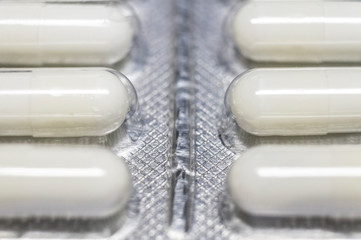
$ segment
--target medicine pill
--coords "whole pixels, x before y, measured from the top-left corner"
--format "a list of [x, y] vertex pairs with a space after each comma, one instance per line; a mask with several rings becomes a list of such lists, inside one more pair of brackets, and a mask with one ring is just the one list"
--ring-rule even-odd
[[255, 69], [237, 77], [227, 93], [228, 103], [233, 114], [239, 126], [250, 133], [263, 136], [268, 135], [321, 135], [329, 133], [352, 132], [361, 132], [361, 68], [275, 68], [273, 69]]
[[9, 1], [0, 1], [0, 64], [5, 65], [105, 65], [113, 64], [124, 58], [131, 48], [134, 31], [132, 22], [127, 13], [120, 5], [110, 1], [105, 1], [101, 3], [81, 2], [53, 2], [42, 0], [36, 2], [32, 1], [11, 2]]
[[270, 1], [261, 2], [253, 1], [247, 3], [238, 10], [232, 23], [232, 29], [235, 43], [241, 53], [246, 57], [256, 61], [293, 62], [361, 62], [361, 30], [360, 26], [361, 20], [361, 2], [357, 1]]
[[361, 181], [361, 146], [354, 145], [304, 146], [270, 146], [256, 147], [245, 152], [232, 166], [228, 177], [228, 183], [231, 196], [238, 208], [249, 214], [263, 216], [277, 216], [290, 217], [294, 216], [317, 217], [361, 218], [361, 191], [360, 187]]
[[124, 121], [131, 101], [126, 86], [122, 83], [126, 78], [112, 70], [100, 68], [89, 68], [57, 69], [14, 69], [0, 70], [0, 115], [0, 136], [23, 136], [28, 135], [36, 137], [64, 137], [87, 136], [101, 136], [116, 130]]
[[70, 145], [66, 146], [42, 145], [10, 144], [0, 144], [0, 180], [2, 188], [0, 194], [0, 218], [53, 217], [69, 217], [73, 218], [84, 217], [100, 218], [112, 215], [124, 208], [130, 195], [131, 187], [130, 175], [124, 162], [110, 151], [102, 147], [89, 145], [85, 146]]

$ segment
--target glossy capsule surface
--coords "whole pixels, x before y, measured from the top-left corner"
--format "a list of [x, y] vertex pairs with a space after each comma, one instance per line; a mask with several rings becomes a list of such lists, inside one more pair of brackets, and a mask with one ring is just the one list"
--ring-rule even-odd
[[100, 136], [105, 135], [117, 129], [124, 121], [129, 108], [130, 98], [128, 91], [124, 83], [125, 77], [112, 70], [103, 68], [96, 68], [40, 69], [14, 69], [0, 70], [0, 136], [7, 136], [63, 137], [90, 136]]
[[255, 61], [280, 62], [361, 62], [361, 30], [360, 26], [361, 22], [361, 2], [357, 1], [251, 1], [241, 6], [235, 15], [231, 24], [235, 45], [244, 56]]
[[298, 216], [309, 217], [361, 218], [361, 192], [360, 188], [361, 180], [361, 146], [355, 145], [309, 146], [278, 146], [274, 145], [258, 147], [245, 151], [231, 167], [228, 177], [228, 184], [231, 196], [237, 207], [248, 214], [261, 216], [282, 217], [294, 217]]
[[31, 66], [54, 65], [70, 65], [74, 66], [86, 65], [107, 66], [122, 60], [130, 50], [135, 30], [128, 11], [115, 1], [103, 1], [99, 2], [89, 1], [53, 1], [39, 0], [37, 1], [0, 1], [0, 64], [5, 65]]
[[124, 208], [130, 195], [131, 187], [130, 175], [124, 161], [109, 150], [102, 147], [89, 145], [85, 146], [68, 145], [66, 146], [44, 145], [10, 144], [0, 144], [0, 180], [2, 188], [0, 195], [0, 218], [54, 217], [77, 218], [87, 217], [98, 218], [110, 216]]
[[361, 68], [273, 68], [271, 69], [256, 69], [246, 72], [235, 79], [227, 93], [228, 103], [233, 114], [239, 126], [248, 132], [259, 136], [276, 135], [323, 135], [329, 133], [361, 132]]

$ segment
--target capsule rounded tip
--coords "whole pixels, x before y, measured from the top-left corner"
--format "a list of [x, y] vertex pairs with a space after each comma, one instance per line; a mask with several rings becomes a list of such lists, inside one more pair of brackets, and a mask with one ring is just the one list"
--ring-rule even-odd
[[133, 41], [137, 27], [135, 23], [134, 15], [125, 10], [123, 5], [120, 6], [116, 5], [111, 7], [109, 11], [109, 25], [106, 32], [108, 42], [106, 46], [106, 64], [111, 65], [116, 63], [122, 60], [129, 52], [132, 46]]
[[257, 51], [256, 43], [258, 42], [258, 31], [257, 27], [252, 24], [252, 20], [257, 16], [257, 3], [246, 3], [246, 4], [239, 8], [238, 12], [235, 14], [232, 26], [233, 36], [236, 46], [241, 53], [246, 57], [255, 60]]
[[259, 99], [257, 96], [257, 91], [259, 88], [259, 83], [261, 77], [256, 70], [252, 70], [243, 74], [236, 78], [230, 87], [229, 95], [229, 103], [228, 103], [238, 125], [243, 129], [248, 132], [253, 134], [257, 134], [260, 127], [260, 117], [261, 113], [259, 107]]
[[120, 127], [125, 120], [129, 110], [132, 99], [129, 99], [129, 91], [123, 83], [123, 76], [119, 74], [112, 70], [99, 71], [99, 79], [104, 86], [106, 86], [107, 94], [103, 95], [103, 97], [99, 97], [96, 102], [94, 110], [94, 114], [99, 116], [97, 129], [98, 133], [95, 135], [105, 135], [109, 133], [114, 131]]
[[[101, 217], [106, 217], [114, 214], [124, 209], [129, 199], [132, 190], [131, 186], [132, 186], [131, 176], [123, 158], [119, 158], [107, 149], [100, 149], [98, 154], [101, 154], [102, 168], [103, 173], [104, 171], [104, 176], [94, 190], [97, 192], [97, 196], [94, 197], [94, 207], [99, 203], [98, 209], [102, 209], [104, 211], [96, 213]], [[96, 164], [99, 159], [94, 158], [93, 164]]]
[[228, 175], [227, 182], [229, 192], [233, 202], [237, 205], [238, 208], [248, 214], [252, 214], [257, 215], [257, 205], [260, 199], [258, 195], [259, 187], [257, 184], [258, 179], [254, 170], [258, 164], [259, 160], [260, 160], [265, 156], [262, 156], [262, 148], [260, 152], [259, 147], [255, 147], [247, 151], [236, 160], [231, 167]]

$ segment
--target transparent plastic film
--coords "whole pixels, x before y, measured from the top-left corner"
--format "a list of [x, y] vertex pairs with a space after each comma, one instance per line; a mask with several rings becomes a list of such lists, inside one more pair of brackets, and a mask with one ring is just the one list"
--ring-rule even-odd
[[361, 195], [358, 187], [361, 180], [361, 163], [359, 159], [361, 147], [356, 145], [319, 146], [303, 145], [292, 146], [279, 145], [264, 145], [249, 150], [240, 156], [231, 167], [227, 181], [231, 196], [239, 210], [258, 217], [286, 217], [290, 218], [301, 217], [308, 218], [315, 217], [319, 218], [354, 219], [360, 219], [361, 213], [359, 206]]
[[52, 145], [20, 144], [1, 144], [0, 148], [1, 156], [0, 178], [3, 184], [3, 189], [0, 199], [0, 210], [1, 218], [25, 219], [30, 218], [63, 218], [67, 219], [74, 218], [106, 218], [120, 211], [124, 210], [130, 196], [132, 187], [130, 175], [123, 159], [119, 158], [109, 150], [103, 147], [94, 145]]
[[361, 68], [354, 68], [285, 68], [253, 69], [237, 77], [231, 85], [226, 97], [226, 102], [239, 126], [248, 132], [259, 136], [276, 135], [321, 135], [333, 133], [361, 132], [360, 91]]
[[0, 1], [0, 36], [0, 64], [4, 66], [42, 66], [46, 65], [57, 66], [109, 66], [122, 60], [128, 53], [132, 46], [134, 37], [137, 31], [135, 17], [129, 7], [124, 3], [117, 1], [48, 1], [44, 0], [34, 1], [6, 1]]
[[[7, 136], [63, 137], [90, 136], [103, 136], [118, 129], [128, 116], [135, 111], [137, 103], [136, 94], [130, 82], [122, 75], [113, 70], [102, 68], [83, 68], [55, 69], [40, 68], [38, 69], [9, 69], [0, 71], [0, 101], [7, 104], [2, 104], [0, 108], [0, 136]], [[129, 110], [133, 111], [128, 114]]]
[[360, 62], [361, 40], [361, 32], [359, 27], [361, 20], [359, 13], [361, 10], [361, 2], [357, 1], [250, 1], [239, 4], [239, 8], [230, 22], [229, 27], [236, 47], [243, 56], [254, 61], [267, 62], [282, 62], [286, 63], [295, 62], [308, 62], [312, 63], [333, 62]]

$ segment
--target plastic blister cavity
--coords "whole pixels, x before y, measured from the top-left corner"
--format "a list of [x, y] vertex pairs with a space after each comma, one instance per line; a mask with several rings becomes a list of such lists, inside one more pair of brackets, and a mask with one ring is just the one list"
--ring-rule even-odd
[[315, 63], [326, 62], [360, 62], [361, 34], [359, 27], [361, 19], [359, 12], [361, 11], [361, 3], [356, 1], [254, 1], [250, 1], [241, 5], [229, 26], [231, 30], [235, 45], [244, 56], [254, 61], [271, 62], [311, 62]]
[[108, 149], [100, 146], [92, 145], [71, 146], [67, 145], [58, 146], [52, 145], [6, 144], [0, 144], [1, 157], [0, 178], [3, 185], [0, 201], [0, 214], [2, 218], [20, 218], [24, 219], [36, 217], [55, 218], [106, 218], [124, 209], [130, 196], [131, 190], [131, 178], [123, 159], [119, 158]]
[[231, 85], [227, 93], [226, 100], [228, 106], [240, 127], [250, 133], [263, 136], [270, 135], [323, 135], [329, 133], [361, 132], [361, 105], [359, 104], [361, 99], [360, 68], [288, 68], [254, 69], [238, 76]]
[[135, 18], [130, 9], [124, 3], [117, 1], [49, 1], [45, 0], [31, 1], [5, 1], [0, 1], [0, 36], [0, 64], [7, 66], [11, 65], [22, 66], [62, 65], [83, 66], [87, 65], [108, 66], [118, 62], [124, 58], [131, 49], [134, 36], [137, 30]]
[[131, 84], [125, 76], [113, 70], [102, 68], [83, 68], [54, 69], [4, 69], [0, 71], [0, 99], [4, 104], [0, 108], [0, 136], [24, 136], [28, 135], [38, 137], [64, 137], [87, 136], [100, 136], [105, 135], [119, 128], [126, 118], [129, 108], [134, 113], [137, 103], [136, 94]]
[[277, 145], [266, 145], [250, 149], [243, 154], [239, 158], [231, 167], [228, 177], [228, 184], [232, 199], [240, 210], [252, 215], [267, 217], [304, 217], [308, 218], [317, 217], [344, 219], [359, 219], [361, 215], [359, 204], [361, 197], [359, 186], [361, 182], [361, 163], [359, 159], [361, 147], [357, 145], [321, 146], [301, 145], [293, 146]]

